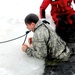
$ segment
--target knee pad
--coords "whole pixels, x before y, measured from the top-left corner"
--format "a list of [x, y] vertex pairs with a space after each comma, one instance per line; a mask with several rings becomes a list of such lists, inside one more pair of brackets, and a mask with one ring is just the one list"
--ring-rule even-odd
[[58, 28], [63, 29], [66, 27], [66, 22], [62, 17], [58, 16], [57, 15], [58, 21]]
[[58, 22], [58, 26], [61, 27], [67, 26], [66, 25], [66, 23], [64, 21], [60, 20]]
[[72, 28], [75, 29], [75, 14], [70, 17], [70, 18], [72, 21]]
[[71, 15], [70, 18], [72, 21], [75, 21], [75, 14], [73, 15]]

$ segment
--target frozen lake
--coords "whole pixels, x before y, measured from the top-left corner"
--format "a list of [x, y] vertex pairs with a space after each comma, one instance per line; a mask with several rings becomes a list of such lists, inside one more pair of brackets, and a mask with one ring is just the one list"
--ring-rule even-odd
[[[30, 13], [34, 13], [39, 14], [39, 5], [41, 4], [42, 0], [41, 1], [39, 0], [37, 4], [37, 0], [33, 0], [33, 2], [31, 1], [30, 3], [30, 0], [0, 0], [0, 42], [12, 39], [18, 37], [22, 35], [24, 35], [27, 30], [24, 23], [24, 19], [26, 15]], [[21, 46], [23, 42], [25, 37], [22, 37], [22, 38], [6, 43], [0, 43], [0, 75], [41, 75], [43, 71], [43, 67], [44, 69], [43, 64], [44, 64], [43, 60], [36, 59], [31, 57], [28, 57], [23, 51], [22, 53]], [[32, 36], [32, 32], [28, 34], [28, 37], [31, 37]], [[34, 10], [34, 6], [36, 7]]]

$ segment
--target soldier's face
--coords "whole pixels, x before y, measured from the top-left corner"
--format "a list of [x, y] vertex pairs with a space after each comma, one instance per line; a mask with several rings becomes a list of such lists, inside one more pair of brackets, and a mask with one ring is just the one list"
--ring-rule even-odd
[[27, 24], [26, 25], [27, 29], [31, 30], [29, 31], [34, 31], [35, 23], [31, 22], [33, 23]]

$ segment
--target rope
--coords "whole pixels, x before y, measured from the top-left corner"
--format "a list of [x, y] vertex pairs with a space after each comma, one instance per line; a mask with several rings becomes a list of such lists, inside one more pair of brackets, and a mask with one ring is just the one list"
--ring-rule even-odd
[[24, 41], [24, 43], [27, 37], [27, 34], [31, 31], [25, 31], [27, 32], [23, 35], [16, 38], [15, 38], [8, 40], [0, 42], [0, 44], [12, 41], [20, 38], [25, 36], [26, 34], [26, 37]]

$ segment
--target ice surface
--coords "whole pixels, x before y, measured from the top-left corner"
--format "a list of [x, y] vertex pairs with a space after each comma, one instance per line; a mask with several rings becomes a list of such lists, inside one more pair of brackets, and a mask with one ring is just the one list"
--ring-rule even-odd
[[[3, 0], [1, 1], [0, 2], [0, 42], [12, 39], [18, 37], [22, 35], [24, 35], [27, 30], [24, 24], [24, 19], [26, 15], [30, 13], [34, 13], [38, 14], [39, 12], [39, 6], [38, 4], [39, 2], [40, 4], [40, 0], [39, 1], [38, 3], [37, 2], [36, 0], [33, 0], [33, 2], [30, 0]], [[43, 72], [44, 65], [43, 67], [44, 61], [42, 60], [31, 57], [28, 57], [23, 51], [22, 53], [21, 46], [23, 42], [25, 37], [22, 37], [22, 38], [6, 43], [0, 43], [0, 75], [41, 75]], [[28, 37], [31, 37], [33, 34], [31, 31], [28, 35]], [[33, 6], [37, 7], [35, 8], [35, 10]], [[38, 12], [35, 12], [36, 11]]]

